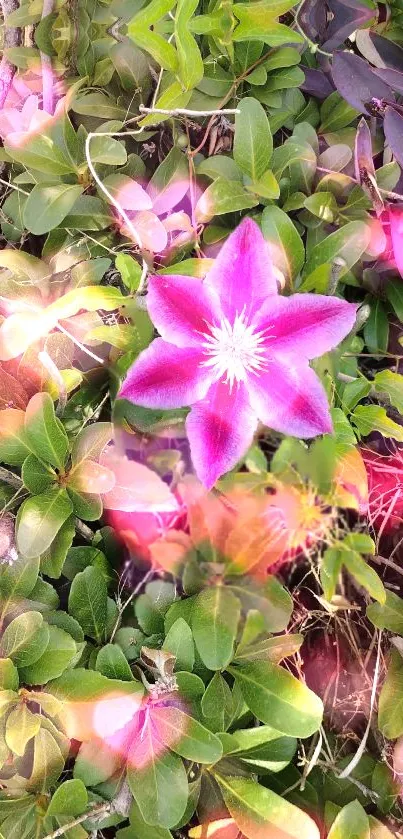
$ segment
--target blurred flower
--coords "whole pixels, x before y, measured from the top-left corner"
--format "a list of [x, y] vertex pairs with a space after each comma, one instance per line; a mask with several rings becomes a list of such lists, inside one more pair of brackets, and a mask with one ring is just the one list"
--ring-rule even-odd
[[30, 95], [23, 104], [21, 111], [17, 107], [3, 109], [0, 115], [0, 135], [11, 147], [20, 147], [26, 144], [29, 139], [33, 136], [45, 133], [63, 114], [66, 108], [66, 97], [62, 97], [57, 104], [55, 110], [54, 114], [50, 114], [39, 107], [39, 97], [35, 95]]
[[366, 468], [361, 451], [355, 447], [350, 449], [337, 460], [331, 493], [331, 503], [337, 506], [355, 510], [361, 514], [366, 514], [368, 509], [368, 478]]
[[12, 565], [18, 557], [18, 553], [16, 548], [14, 519], [12, 515], [6, 514], [0, 518], [0, 565], [5, 564]]
[[[187, 242], [194, 237], [194, 232], [189, 214], [180, 208], [176, 213], [171, 211], [181, 203], [189, 189], [189, 181], [185, 179], [174, 180], [165, 190], [161, 190], [161, 194], [152, 189], [151, 183], [145, 189], [137, 181], [127, 178], [120, 188], [113, 190], [120, 205], [126, 212], [132, 222], [142, 244], [143, 248], [153, 253], [160, 253], [166, 249], [169, 241], [172, 248], [176, 243], [173, 233], [180, 233], [182, 243]], [[131, 232], [123, 222], [121, 229], [122, 234], [132, 238]]]
[[372, 525], [379, 531], [386, 534], [401, 529], [403, 518], [403, 455], [401, 450], [397, 448], [393, 454], [384, 455], [369, 449], [362, 450], [363, 457], [367, 472], [369, 488], [369, 518]]
[[308, 361], [335, 347], [350, 332], [355, 320], [356, 306], [338, 298], [313, 294], [296, 294], [289, 298], [279, 296], [267, 245], [257, 225], [246, 218], [227, 240], [205, 282], [192, 277], [176, 276], [152, 277], [149, 284], [148, 306], [150, 314], [161, 336], [145, 350], [131, 368], [119, 395], [145, 407], [166, 409], [193, 406], [186, 424], [195, 471], [208, 489], [219, 477], [233, 468], [251, 444], [259, 419], [274, 430], [295, 436], [309, 438], [332, 430], [327, 395]]

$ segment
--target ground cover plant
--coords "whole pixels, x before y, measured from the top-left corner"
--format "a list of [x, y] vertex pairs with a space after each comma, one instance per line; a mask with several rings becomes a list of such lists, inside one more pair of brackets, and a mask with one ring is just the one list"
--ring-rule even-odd
[[386, 839], [403, 836], [403, 6], [401, 0], [248, 0], [0, 0], [3, 26], [0, 79], [0, 839]]

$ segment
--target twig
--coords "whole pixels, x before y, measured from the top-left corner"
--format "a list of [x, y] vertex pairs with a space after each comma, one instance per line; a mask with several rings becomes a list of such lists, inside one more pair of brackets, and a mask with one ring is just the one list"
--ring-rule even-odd
[[75, 524], [77, 532], [84, 538], [86, 542], [92, 543], [94, 537], [94, 533], [80, 518], [75, 518]]
[[403, 568], [398, 565], [391, 560], [383, 557], [379, 555], [371, 557], [371, 560], [380, 565], [385, 565], [389, 567], [402, 576], [403, 576]]
[[126, 601], [121, 607], [109, 640], [109, 643], [112, 643], [119, 626], [122, 614], [129, 604], [132, 602], [134, 598], [139, 592], [143, 586], [154, 572], [154, 568], [151, 567], [137, 585]]
[[19, 490], [23, 483], [20, 477], [16, 475], [12, 472], [8, 470], [3, 467], [0, 467], [0, 480]]
[[37, 354], [39, 359], [47, 371], [58, 387], [58, 405], [56, 413], [59, 417], [63, 415], [67, 400], [67, 392], [64, 381], [59, 370], [54, 362], [46, 351], [42, 351]]
[[64, 334], [71, 339], [76, 346], [99, 364], [103, 366], [105, 362], [104, 363], [104, 359], [102, 359], [91, 351], [62, 326], [58, 322], [55, 327], [60, 330]]
[[371, 693], [370, 708], [369, 716], [367, 726], [360, 744], [354, 756], [345, 768], [338, 776], [338, 778], [343, 779], [347, 778], [357, 766], [365, 750], [366, 744], [371, 727], [373, 711], [374, 707], [379, 674], [381, 651], [382, 630], [379, 630], [377, 655], [374, 673], [373, 682]]
[[92, 810], [88, 811], [77, 818], [73, 821], [59, 828], [47, 835], [44, 839], [55, 839], [66, 834], [70, 830], [96, 815], [105, 815], [111, 810], [111, 802], [105, 802], [107, 803], [97, 804]]
[[[119, 202], [109, 191], [105, 186], [99, 177], [92, 162], [90, 154], [90, 141], [98, 136], [107, 136], [111, 137], [115, 136], [115, 132], [106, 132], [101, 135], [95, 132], [91, 132], [86, 136], [85, 147], [85, 154], [88, 168], [95, 182], [101, 191], [108, 199], [115, 208], [125, 223], [140, 251], [143, 249], [142, 241], [131, 220], [124, 209]], [[137, 294], [143, 290], [148, 270], [148, 265], [143, 257], [143, 268]], [[141, 129], [125, 133], [135, 134], [140, 133], [145, 129]]]
[[224, 114], [240, 114], [240, 109], [222, 109], [202, 111], [177, 108], [169, 110], [170, 109], [163, 109], [152, 107], [150, 108], [140, 104], [139, 109], [140, 112], [151, 114], [155, 113], [158, 114], [162, 114], [172, 116], [187, 116], [191, 117], [206, 116], [212, 116]]

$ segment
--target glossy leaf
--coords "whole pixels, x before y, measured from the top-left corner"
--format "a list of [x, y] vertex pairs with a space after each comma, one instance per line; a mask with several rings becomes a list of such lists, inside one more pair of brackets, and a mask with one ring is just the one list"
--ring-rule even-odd
[[302, 737], [307, 737], [317, 731], [321, 723], [323, 708], [321, 700], [301, 682], [284, 669], [269, 662], [256, 661], [251, 663], [245, 663], [229, 668], [231, 673], [239, 684], [246, 703], [255, 716], [264, 723], [273, 727], [277, 730], [291, 736]]
[[192, 619], [192, 627], [194, 639], [198, 652], [204, 663], [210, 670], [217, 670], [225, 668], [231, 661], [240, 613], [240, 606], [239, 602], [232, 592], [228, 591], [224, 586], [218, 586], [204, 590], [198, 595], [194, 604]]

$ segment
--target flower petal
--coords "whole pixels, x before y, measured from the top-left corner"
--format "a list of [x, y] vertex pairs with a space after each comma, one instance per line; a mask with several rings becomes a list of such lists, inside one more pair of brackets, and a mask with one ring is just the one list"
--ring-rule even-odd
[[211, 488], [217, 479], [234, 467], [240, 458], [244, 455], [251, 443], [257, 426], [257, 417], [251, 409], [247, 392], [244, 384], [240, 383], [230, 391], [229, 385], [219, 380], [211, 386], [205, 398], [192, 408], [186, 422], [186, 428], [190, 445], [192, 458], [196, 473], [207, 489]]
[[394, 258], [395, 260], [396, 266], [401, 276], [403, 276], [403, 211], [399, 208], [394, 208], [390, 207], [389, 212], [390, 227]]
[[147, 301], [149, 314], [160, 334], [164, 339], [180, 347], [191, 346], [199, 346], [201, 339], [200, 332], [206, 333], [208, 324], [212, 324], [220, 314], [220, 305], [218, 299], [213, 290], [199, 279], [192, 277], [176, 275], [165, 275], [150, 277]]
[[134, 403], [149, 408], [170, 409], [188, 406], [203, 399], [212, 381], [212, 374], [209, 368], [199, 366], [204, 357], [201, 351], [193, 348], [178, 348], [160, 338], [156, 338], [151, 344], [139, 357], [131, 367], [119, 393], [119, 398], [125, 398]]
[[291, 359], [276, 359], [271, 360], [266, 371], [258, 376], [248, 376], [247, 386], [252, 407], [261, 421], [272, 429], [285, 434], [303, 438], [311, 438], [318, 435], [332, 432], [332, 424], [326, 392], [313, 370], [306, 365], [293, 366]]
[[278, 353], [310, 359], [318, 357], [335, 347], [345, 338], [354, 326], [357, 306], [337, 297], [305, 293], [307, 294], [295, 294], [290, 297], [277, 296], [266, 301], [256, 315], [255, 322], [259, 330], [268, 329], [270, 352], [275, 355]]
[[228, 238], [222, 247], [212, 269], [206, 277], [206, 282], [214, 288], [220, 299], [222, 308], [226, 316], [232, 321], [236, 313], [240, 314], [245, 307], [247, 316], [253, 314], [269, 295], [277, 295], [277, 284], [269, 252], [269, 248], [257, 224], [249, 218], [245, 218], [232, 234]]

